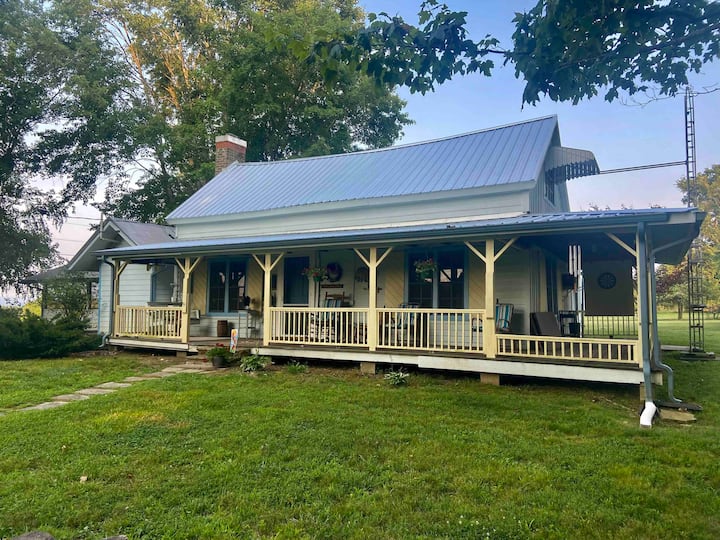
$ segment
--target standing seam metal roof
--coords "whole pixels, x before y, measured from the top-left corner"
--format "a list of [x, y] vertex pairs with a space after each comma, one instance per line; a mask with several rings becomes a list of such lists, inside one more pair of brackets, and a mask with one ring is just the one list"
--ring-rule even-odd
[[544, 160], [557, 125], [557, 116], [551, 116], [432, 141], [353, 153], [271, 162], [234, 163], [204, 186], [167, 217], [171, 220], [227, 215], [321, 203], [423, 194], [533, 181]]

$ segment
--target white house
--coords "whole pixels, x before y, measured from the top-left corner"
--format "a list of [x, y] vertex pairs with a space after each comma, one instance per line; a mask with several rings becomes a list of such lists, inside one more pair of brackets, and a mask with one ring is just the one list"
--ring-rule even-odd
[[[479, 372], [489, 382], [506, 374], [651, 385], [662, 381], [655, 318], [653, 262], [679, 263], [699, 229], [704, 216], [693, 208], [571, 212], [565, 183], [570, 179], [599, 172], [593, 153], [561, 146], [557, 118], [553, 116], [432, 141], [348, 154], [260, 163], [234, 162], [222, 170], [223, 163], [244, 158], [245, 142], [233, 136], [218, 137], [219, 174], [167, 217], [170, 228], [150, 227], [164, 238], [93, 249], [101, 261], [100, 328], [109, 332], [109, 343], [121, 346], [156, 347], [192, 352], [203, 339], [216, 341], [227, 325], [237, 327], [242, 337], [257, 338], [261, 354], [395, 364]], [[120, 230], [127, 225], [113, 219]]]

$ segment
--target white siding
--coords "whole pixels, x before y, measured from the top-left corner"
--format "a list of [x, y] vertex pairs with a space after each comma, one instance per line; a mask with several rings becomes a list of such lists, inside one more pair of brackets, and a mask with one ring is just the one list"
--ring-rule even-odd
[[274, 234], [347, 228], [370, 227], [425, 223], [435, 220], [457, 220], [465, 218], [487, 217], [522, 214], [530, 211], [529, 190], [511, 193], [461, 197], [445, 200], [438, 199], [371, 206], [360, 203], [331, 208], [323, 205], [262, 215], [228, 218], [209, 218], [201, 223], [177, 223], [177, 238], [184, 240]]
[[105, 334], [110, 332], [109, 324], [112, 301], [112, 270], [110, 266], [103, 263], [99, 263], [99, 300], [100, 311], [98, 329], [98, 333]]
[[119, 289], [120, 295], [120, 305], [141, 306], [145, 306], [150, 301], [151, 291], [151, 272], [148, 271], [145, 264], [129, 264], [120, 276], [120, 285]]
[[518, 333], [529, 333], [529, 316], [531, 304], [530, 291], [530, 277], [531, 259], [529, 251], [515, 249], [511, 247], [496, 263], [495, 272], [495, 298], [501, 303], [513, 304], [514, 308], [512, 323], [512, 331]]

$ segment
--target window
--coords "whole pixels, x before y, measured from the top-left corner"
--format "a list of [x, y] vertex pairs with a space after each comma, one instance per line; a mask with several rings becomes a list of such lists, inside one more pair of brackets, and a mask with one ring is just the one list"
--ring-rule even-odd
[[550, 203], [555, 204], [555, 182], [551, 174], [546, 173], [545, 177], [544, 188], [545, 194], [544, 192], [545, 197]]
[[[408, 303], [417, 305], [422, 308], [437, 308], [460, 309], [465, 308], [465, 251], [460, 249], [452, 250], [435, 250], [419, 253], [411, 253], [408, 259]], [[415, 271], [415, 262], [419, 260], [425, 260], [431, 257], [436, 263], [436, 269], [431, 277], [423, 277]]]
[[243, 309], [246, 285], [246, 260], [225, 260], [223, 261], [211, 261], [209, 265], [208, 312], [227, 312]]

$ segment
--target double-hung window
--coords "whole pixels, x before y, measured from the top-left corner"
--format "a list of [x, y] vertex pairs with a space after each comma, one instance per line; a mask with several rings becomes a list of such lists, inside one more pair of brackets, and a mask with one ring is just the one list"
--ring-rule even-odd
[[[408, 279], [407, 302], [422, 308], [436, 308], [463, 309], [465, 305], [465, 252], [461, 249], [439, 249], [420, 252], [411, 252], [408, 257], [407, 271]], [[422, 274], [416, 271], [416, 261], [426, 261], [431, 258], [435, 264], [435, 269], [432, 275]]]
[[246, 260], [217, 260], [209, 262], [208, 305], [208, 312], [225, 313], [240, 310], [244, 305], [244, 298], [246, 294]]

